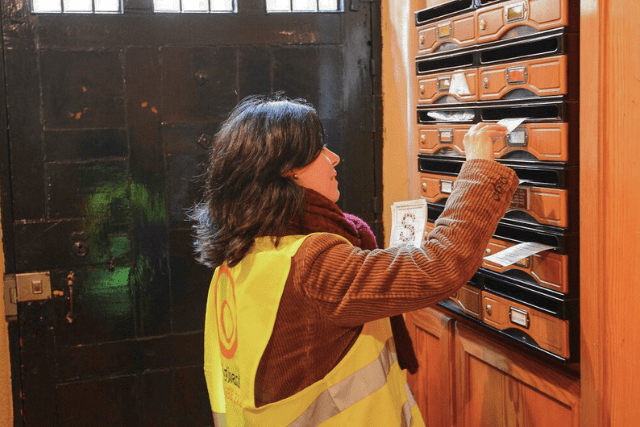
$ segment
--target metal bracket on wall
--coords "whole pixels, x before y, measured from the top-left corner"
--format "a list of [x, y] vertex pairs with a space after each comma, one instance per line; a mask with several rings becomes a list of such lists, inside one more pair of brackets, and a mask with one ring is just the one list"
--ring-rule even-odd
[[15, 275], [11, 274], [6, 274], [4, 277], [4, 294], [5, 312], [5, 316], [7, 321], [13, 321], [17, 320], [17, 291], [16, 280]]
[[10, 274], [4, 275], [4, 287], [5, 315], [8, 321], [13, 321], [17, 319], [17, 302], [23, 302], [47, 300], [51, 299], [51, 284], [49, 272], [36, 272], [32, 273]]

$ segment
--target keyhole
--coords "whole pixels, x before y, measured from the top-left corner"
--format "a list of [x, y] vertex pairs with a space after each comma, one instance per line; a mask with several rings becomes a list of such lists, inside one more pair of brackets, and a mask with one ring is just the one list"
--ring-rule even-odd
[[73, 246], [73, 252], [76, 256], [80, 257], [84, 257], [88, 254], [89, 250], [89, 245], [84, 241], [76, 241]]

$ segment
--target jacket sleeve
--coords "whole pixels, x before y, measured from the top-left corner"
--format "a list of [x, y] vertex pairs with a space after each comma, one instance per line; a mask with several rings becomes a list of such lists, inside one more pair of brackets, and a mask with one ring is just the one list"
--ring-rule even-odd
[[294, 286], [317, 305], [323, 314], [340, 326], [353, 327], [369, 321], [423, 308], [446, 298], [467, 282], [482, 263], [482, 257], [499, 219], [503, 216], [518, 185], [518, 179], [514, 171], [494, 161], [484, 160], [472, 160], [464, 163], [444, 210], [421, 248], [402, 247], [367, 251], [346, 244], [343, 239], [332, 235], [316, 235], [307, 239], [296, 256], [298, 268], [291, 271]]

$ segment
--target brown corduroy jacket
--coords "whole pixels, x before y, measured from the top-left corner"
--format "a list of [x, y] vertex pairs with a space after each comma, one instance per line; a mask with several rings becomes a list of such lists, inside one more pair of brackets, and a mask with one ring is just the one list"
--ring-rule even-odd
[[494, 161], [470, 160], [463, 165], [445, 208], [421, 249], [404, 247], [367, 251], [348, 245], [342, 238], [329, 234], [314, 235], [306, 239], [292, 260], [292, 265], [280, 303], [272, 335], [258, 367], [255, 388], [256, 407], [287, 398], [324, 377], [346, 355], [359, 335], [363, 323], [423, 308], [445, 299], [469, 281], [482, 262], [482, 257], [499, 219], [503, 216], [518, 185], [518, 178], [512, 170]]

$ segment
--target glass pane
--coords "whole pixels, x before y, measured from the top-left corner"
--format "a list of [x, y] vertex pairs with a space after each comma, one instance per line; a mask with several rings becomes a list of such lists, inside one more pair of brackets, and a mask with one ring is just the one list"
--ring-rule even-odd
[[232, 12], [234, 11], [233, 0], [211, 0], [211, 11], [228, 12]]
[[208, 0], [182, 0], [183, 11], [188, 12], [196, 12], [209, 11], [209, 7]]
[[267, 11], [269, 12], [286, 11], [290, 11], [291, 9], [291, 5], [290, 0], [267, 0]]
[[38, 12], [61, 12], [61, 0], [33, 0], [33, 11], [37, 13]]
[[92, 12], [92, 0], [64, 0], [64, 8], [65, 12]]
[[96, 12], [120, 12], [120, 0], [95, 0], [95, 8]]
[[319, 3], [319, 10], [322, 11], [335, 11], [339, 10], [339, 0], [319, 0], [318, 5]]
[[180, 12], [180, 4], [179, 0], [154, 0], [154, 11], [163, 11]]
[[293, 0], [293, 11], [317, 11], [317, 1], [315, 0]]

